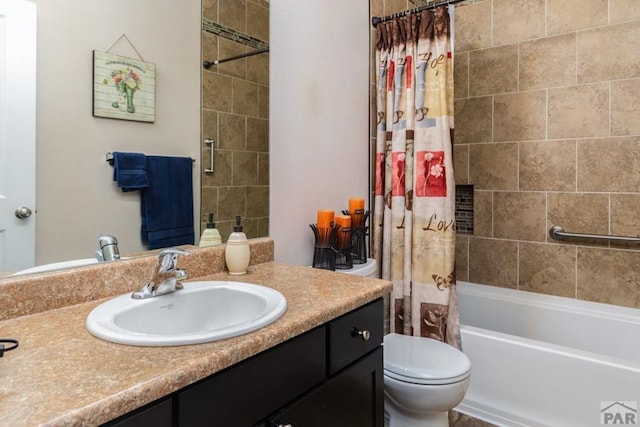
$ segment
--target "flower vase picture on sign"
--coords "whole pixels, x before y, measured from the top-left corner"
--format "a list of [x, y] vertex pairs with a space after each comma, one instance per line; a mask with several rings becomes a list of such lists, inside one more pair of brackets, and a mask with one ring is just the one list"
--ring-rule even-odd
[[93, 116], [147, 122], [155, 122], [155, 64], [149, 63], [134, 59], [108, 53], [93, 51]]

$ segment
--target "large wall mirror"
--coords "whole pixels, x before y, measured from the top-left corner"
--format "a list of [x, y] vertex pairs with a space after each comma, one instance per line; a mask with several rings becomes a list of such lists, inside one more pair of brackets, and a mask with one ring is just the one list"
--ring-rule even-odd
[[[269, 2], [264, 0], [218, 1], [206, 0], [178, 5], [171, 1], [142, 0], [134, 3], [118, 0], [106, 6], [80, 0], [21, 0], [35, 3], [37, 11], [37, 32], [36, 159], [35, 166], [36, 200], [31, 219], [36, 223], [35, 256], [31, 263], [46, 264], [92, 257], [98, 247], [96, 234], [112, 234], [118, 238], [121, 254], [135, 256], [147, 252], [140, 239], [140, 217], [139, 194], [121, 192], [112, 181], [113, 168], [106, 162], [106, 154], [115, 151], [142, 152], [148, 154], [182, 156], [195, 158], [193, 175], [196, 244], [210, 212], [225, 241], [231, 230], [234, 217], [241, 214], [248, 238], [268, 236], [269, 164], [268, 118], [269, 90], [268, 54], [257, 55], [223, 63], [204, 70], [203, 60], [217, 60], [249, 52], [269, 42]], [[156, 118], [153, 124], [92, 117], [92, 50], [106, 51], [133, 58], [140, 57], [156, 65]], [[212, 157], [214, 173], [205, 173]], [[2, 247], [3, 252], [11, 251], [11, 247]]]

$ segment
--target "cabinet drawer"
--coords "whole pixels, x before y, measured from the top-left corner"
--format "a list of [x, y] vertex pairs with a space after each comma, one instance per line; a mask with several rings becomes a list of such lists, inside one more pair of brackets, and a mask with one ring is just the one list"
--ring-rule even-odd
[[[329, 376], [334, 374], [359, 358], [381, 345], [383, 338], [383, 300], [379, 299], [329, 322], [328, 326], [329, 340]], [[368, 339], [364, 338], [368, 332]]]
[[286, 403], [294, 399], [324, 381], [326, 370], [326, 333], [324, 325], [278, 346], [257, 355], [178, 393], [179, 425], [187, 427], [198, 426], [252, 426], [267, 414], [272, 413]]

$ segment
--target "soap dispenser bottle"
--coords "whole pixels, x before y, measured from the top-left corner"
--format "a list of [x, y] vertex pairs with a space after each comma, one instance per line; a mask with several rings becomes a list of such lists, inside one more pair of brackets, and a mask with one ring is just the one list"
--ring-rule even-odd
[[233, 232], [230, 234], [225, 251], [225, 260], [230, 275], [241, 275], [246, 274], [250, 259], [250, 249], [246, 235], [243, 231], [241, 223], [241, 216], [237, 215], [236, 218], [236, 224], [233, 228]]
[[209, 213], [208, 220], [206, 227], [202, 234], [199, 244], [200, 247], [216, 246], [222, 244], [221, 236], [219, 232], [215, 227], [215, 223], [213, 219], [213, 213]]

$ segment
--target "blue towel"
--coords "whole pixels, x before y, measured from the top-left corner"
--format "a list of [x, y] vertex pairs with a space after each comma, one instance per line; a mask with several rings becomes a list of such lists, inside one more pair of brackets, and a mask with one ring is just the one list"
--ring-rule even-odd
[[146, 164], [146, 155], [139, 153], [135, 153], [113, 152], [113, 162], [114, 170], [113, 179], [122, 190], [124, 192], [133, 191], [149, 187], [149, 181]]
[[192, 159], [181, 157], [146, 156], [146, 166], [149, 179], [149, 187], [141, 191], [142, 241], [147, 244], [148, 249], [154, 249], [187, 244], [194, 244]]

